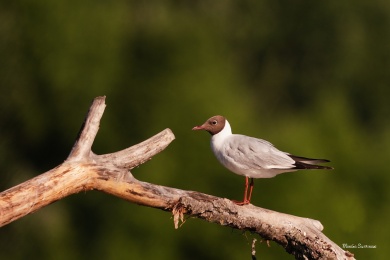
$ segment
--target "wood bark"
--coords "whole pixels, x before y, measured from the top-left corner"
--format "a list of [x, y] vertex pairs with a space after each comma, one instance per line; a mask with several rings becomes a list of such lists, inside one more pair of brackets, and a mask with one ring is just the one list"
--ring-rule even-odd
[[130, 170], [149, 160], [155, 155], [165, 149], [175, 137], [170, 129], [166, 129], [145, 141], [121, 151], [109, 154], [97, 155], [92, 152], [91, 148], [99, 128], [99, 124], [105, 108], [105, 97], [97, 97], [93, 101], [77, 139], [66, 161], [55, 168], [34, 178], [0, 193], [0, 227], [8, 224], [24, 216], [65, 197], [82, 191], [97, 190], [119, 197], [133, 203], [172, 212], [176, 229], [184, 220], [184, 216], [198, 218], [221, 225], [256, 233], [266, 240], [272, 240], [284, 247], [287, 252], [294, 255], [296, 259], [354, 259], [353, 254], [342, 249], [322, 233], [323, 227], [319, 221], [295, 216], [277, 212], [252, 205], [238, 206], [229, 200], [193, 191], [188, 191], [152, 184], [135, 179]]

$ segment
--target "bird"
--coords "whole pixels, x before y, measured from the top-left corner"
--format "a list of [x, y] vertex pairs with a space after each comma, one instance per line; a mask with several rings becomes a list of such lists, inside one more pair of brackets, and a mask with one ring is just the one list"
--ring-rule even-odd
[[318, 165], [318, 164], [330, 162], [328, 159], [316, 159], [297, 156], [281, 151], [268, 141], [240, 134], [233, 134], [230, 124], [224, 116], [218, 115], [210, 117], [204, 124], [193, 127], [192, 130], [204, 130], [211, 134], [211, 138], [210, 142], [212, 151], [220, 163], [229, 170], [238, 175], [245, 176], [245, 188], [243, 201], [232, 201], [238, 205], [245, 205], [250, 204], [255, 178], [271, 178], [282, 173], [306, 169], [320, 169], [331, 170], [333, 167]]

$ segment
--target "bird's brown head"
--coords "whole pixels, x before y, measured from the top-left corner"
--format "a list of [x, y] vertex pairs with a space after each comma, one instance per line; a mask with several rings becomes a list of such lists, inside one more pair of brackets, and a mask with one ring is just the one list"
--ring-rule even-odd
[[217, 115], [210, 118], [203, 124], [199, 126], [195, 126], [192, 130], [204, 130], [208, 132], [212, 135], [214, 135], [222, 131], [225, 125], [226, 120], [223, 116]]

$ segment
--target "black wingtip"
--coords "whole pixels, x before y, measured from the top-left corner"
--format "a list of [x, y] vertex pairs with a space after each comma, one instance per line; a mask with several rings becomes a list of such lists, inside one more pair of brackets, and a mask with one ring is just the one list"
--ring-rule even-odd
[[326, 163], [330, 162], [330, 160], [324, 159], [317, 159], [304, 157], [298, 156], [293, 155], [289, 154], [289, 157], [293, 159], [295, 162], [294, 166], [295, 165], [294, 169], [322, 169], [331, 170], [335, 168], [328, 166], [324, 166], [318, 164]]
[[318, 165], [310, 164], [302, 162], [297, 161], [294, 165], [295, 165], [294, 169], [320, 169], [331, 170], [335, 169], [333, 167]]

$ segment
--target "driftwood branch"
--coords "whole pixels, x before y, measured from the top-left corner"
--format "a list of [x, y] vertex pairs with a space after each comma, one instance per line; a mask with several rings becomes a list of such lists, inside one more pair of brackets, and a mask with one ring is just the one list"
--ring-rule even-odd
[[319, 221], [285, 214], [257, 207], [253, 205], [238, 206], [229, 200], [193, 191], [188, 191], [142, 182], [134, 178], [130, 171], [163, 150], [174, 140], [174, 136], [170, 129], [165, 130], [145, 141], [129, 148], [111, 154], [97, 155], [92, 152], [91, 148], [99, 128], [99, 124], [105, 108], [105, 97], [96, 97], [92, 104], [71, 153], [65, 162], [51, 170], [5, 191], [0, 193], [0, 226], [3, 226], [69, 195], [88, 190], [99, 190], [116, 196], [136, 204], [152, 207], [172, 212], [176, 229], [183, 220], [185, 215], [198, 218], [221, 225], [256, 233], [266, 240], [272, 240], [284, 247], [287, 252], [294, 255], [298, 259], [354, 259], [353, 254], [342, 249], [322, 233], [323, 226]]

